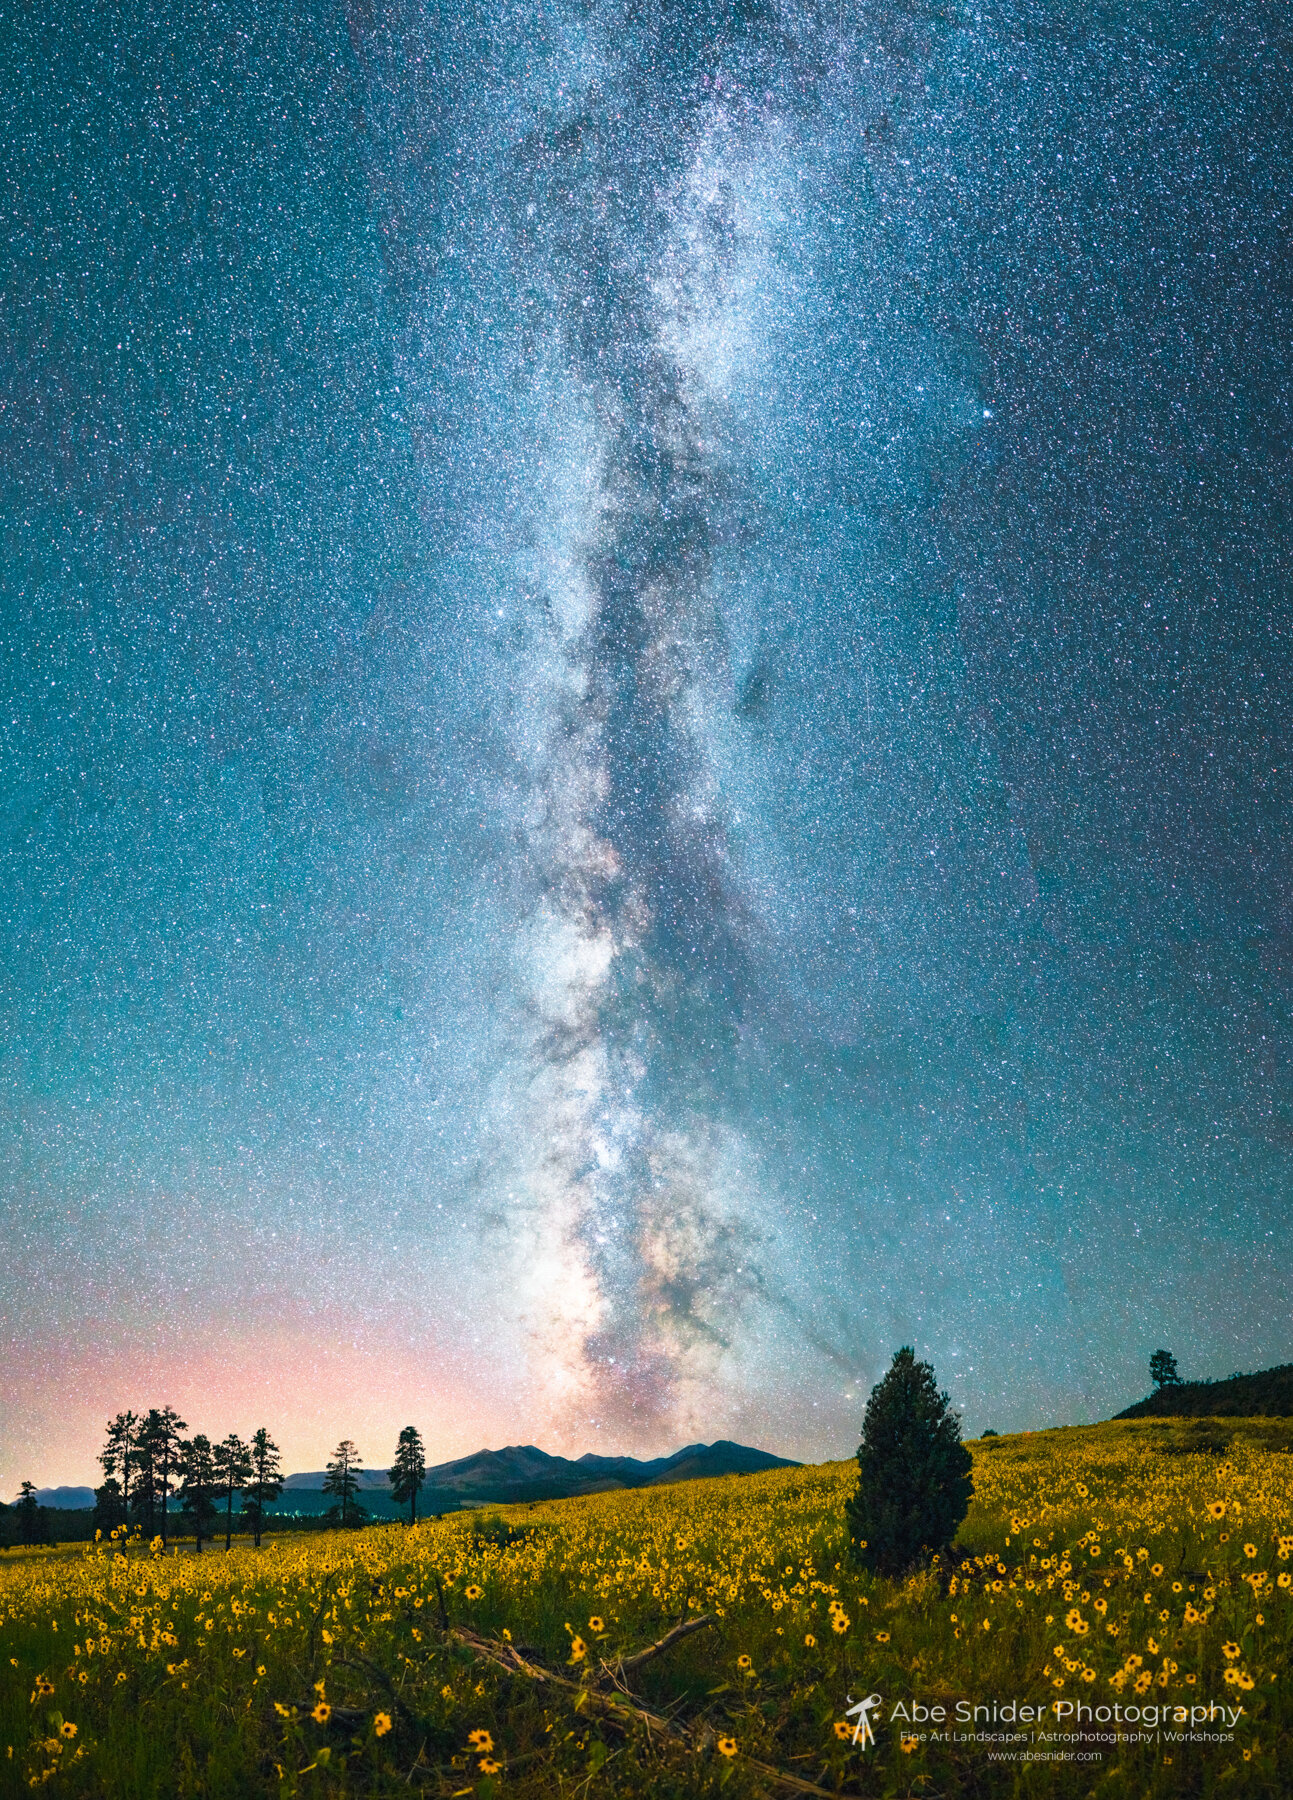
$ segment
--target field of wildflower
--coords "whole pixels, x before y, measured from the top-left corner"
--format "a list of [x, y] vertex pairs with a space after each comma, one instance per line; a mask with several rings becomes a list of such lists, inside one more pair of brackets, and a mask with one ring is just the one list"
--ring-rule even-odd
[[[290, 1537], [195, 1555], [134, 1545], [12, 1552], [0, 1556], [0, 1791], [129, 1800], [363, 1795], [645, 1797], [794, 1794], [1123, 1796], [1293, 1794], [1293, 1717], [1285, 1691], [1293, 1644], [1293, 1464], [1288, 1426], [1273, 1422], [1147, 1420], [986, 1440], [973, 1445], [975, 1498], [952, 1564], [894, 1584], [861, 1574], [847, 1560], [842, 1513], [856, 1465], [843, 1463], [457, 1515], [419, 1525]], [[1031, 1705], [1045, 1723], [1031, 1729], [956, 1723], [957, 1707]], [[1176, 1719], [1221, 1704], [1244, 1709], [1233, 1732]], [[869, 1744], [850, 1706], [874, 1693]], [[918, 1718], [940, 1705], [948, 1722], [940, 1728]]]

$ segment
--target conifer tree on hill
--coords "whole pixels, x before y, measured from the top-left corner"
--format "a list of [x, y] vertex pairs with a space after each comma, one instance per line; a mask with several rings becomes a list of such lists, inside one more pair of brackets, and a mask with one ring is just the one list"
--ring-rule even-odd
[[1160, 1349], [1155, 1351], [1151, 1357], [1149, 1366], [1151, 1378], [1155, 1384], [1156, 1391], [1160, 1391], [1165, 1387], [1182, 1385], [1174, 1355], [1168, 1350]]
[[855, 1555], [866, 1568], [884, 1575], [903, 1575], [925, 1555], [938, 1555], [949, 1546], [968, 1509], [972, 1488], [970, 1455], [961, 1441], [959, 1422], [945, 1395], [938, 1392], [932, 1367], [916, 1360], [913, 1348], [900, 1348], [883, 1380], [873, 1389], [866, 1409], [862, 1440], [857, 1453], [859, 1476], [857, 1489], [846, 1505], [846, 1517]]

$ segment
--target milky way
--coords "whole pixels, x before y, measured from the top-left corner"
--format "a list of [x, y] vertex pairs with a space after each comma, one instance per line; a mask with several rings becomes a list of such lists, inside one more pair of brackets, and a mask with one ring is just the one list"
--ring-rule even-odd
[[0, 1480], [81, 1472], [103, 1413], [168, 1397], [222, 1432], [270, 1413], [310, 1466], [346, 1430], [375, 1458], [409, 1413], [447, 1454], [501, 1439], [652, 1450], [725, 1433], [805, 1456], [850, 1449], [864, 1392], [900, 1342], [917, 1342], [977, 1427], [1094, 1416], [1136, 1396], [1160, 1341], [1202, 1375], [1288, 1358], [1289, 1072], [1289, 33], [1260, 8], [990, 6], [326, 6], [289, 28], [235, 5], [22, 28], [7, 56], [16, 129], [5, 170], [16, 275], [6, 297], [4, 818], [6, 1378]]

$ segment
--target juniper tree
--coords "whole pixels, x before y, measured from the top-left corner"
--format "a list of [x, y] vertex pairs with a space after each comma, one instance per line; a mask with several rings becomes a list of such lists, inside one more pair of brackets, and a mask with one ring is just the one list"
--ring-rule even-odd
[[251, 1476], [253, 1468], [250, 1447], [235, 1434], [230, 1433], [213, 1451], [217, 1493], [224, 1500], [226, 1532], [225, 1550], [229, 1551], [231, 1547], [234, 1493], [242, 1490]]
[[279, 1449], [265, 1427], [261, 1427], [255, 1433], [248, 1448], [250, 1471], [243, 1490], [243, 1513], [252, 1523], [255, 1547], [260, 1548], [265, 1509], [279, 1499], [282, 1489], [282, 1473]]
[[395, 1462], [388, 1474], [393, 1498], [397, 1504], [410, 1504], [410, 1525], [416, 1524], [417, 1497], [425, 1481], [426, 1466], [424, 1446], [416, 1427], [409, 1425], [402, 1429], [399, 1435]]
[[213, 1451], [209, 1440], [204, 1434], [198, 1434], [191, 1440], [180, 1444], [176, 1470], [181, 1478], [180, 1492], [184, 1514], [194, 1528], [196, 1553], [201, 1553], [204, 1537], [211, 1536], [211, 1527], [216, 1515], [216, 1469]]
[[340, 1501], [340, 1523], [344, 1527], [348, 1524], [351, 1506], [358, 1492], [357, 1472], [361, 1466], [355, 1444], [350, 1440], [342, 1440], [334, 1451], [332, 1460], [327, 1463], [323, 1492], [334, 1496]]
[[917, 1361], [911, 1347], [900, 1348], [883, 1380], [873, 1389], [865, 1413], [862, 1441], [857, 1452], [859, 1475], [857, 1490], [846, 1504], [846, 1517], [855, 1555], [871, 1571], [886, 1575], [903, 1574], [925, 1554], [938, 1554], [948, 1547], [967, 1511], [972, 1490], [970, 1454], [960, 1440], [960, 1426], [945, 1393], [939, 1394], [931, 1365]]

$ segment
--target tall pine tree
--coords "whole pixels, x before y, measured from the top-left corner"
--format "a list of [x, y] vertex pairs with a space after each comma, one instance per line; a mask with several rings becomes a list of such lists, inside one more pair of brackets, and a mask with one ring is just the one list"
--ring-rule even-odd
[[213, 1450], [218, 1496], [223, 1501], [225, 1510], [225, 1550], [230, 1551], [233, 1528], [233, 1500], [235, 1492], [241, 1492], [251, 1477], [253, 1468], [250, 1447], [232, 1432]]
[[105, 1446], [97, 1458], [104, 1472], [104, 1482], [95, 1492], [95, 1525], [107, 1533], [117, 1533], [129, 1524], [130, 1504], [133, 1495], [132, 1480], [135, 1470], [136, 1438], [140, 1421], [131, 1411], [119, 1414], [107, 1424]]
[[323, 1491], [334, 1496], [339, 1502], [339, 1508], [331, 1509], [335, 1514], [338, 1510], [341, 1526], [346, 1527], [355, 1508], [358, 1486], [357, 1473], [360, 1467], [360, 1461], [356, 1447], [351, 1440], [342, 1440], [334, 1451], [332, 1460], [327, 1463]]
[[187, 1425], [170, 1406], [159, 1409], [150, 1409], [143, 1422], [137, 1446], [148, 1453], [153, 1501], [160, 1514], [160, 1534], [163, 1550], [168, 1542], [168, 1504], [175, 1491], [174, 1482], [178, 1470], [184, 1442], [181, 1436]]
[[195, 1552], [201, 1553], [204, 1539], [210, 1536], [215, 1515], [216, 1483], [217, 1479], [214, 1455], [209, 1439], [203, 1434], [197, 1434], [191, 1441], [181, 1443], [176, 1468], [181, 1480], [180, 1492], [184, 1517], [192, 1526], [195, 1537]]
[[243, 1490], [243, 1515], [249, 1519], [253, 1530], [255, 1547], [260, 1547], [266, 1509], [279, 1498], [283, 1486], [280, 1451], [266, 1428], [260, 1427], [254, 1434], [249, 1447], [250, 1472]]
[[415, 1426], [409, 1425], [402, 1429], [399, 1435], [395, 1461], [389, 1472], [392, 1496], [397, 1504], [408, 1504], [410, 1508], [409, 1525], [416, 1524], [417, 1497], [425, 1481], [426, 1468], [424, 1445]]
[[157, 1487], [153, 1440], [145, 1428], [148, 1420], [142, 1416], [137, 1422], [131, 1455], [132, 1483], [129, 1498], [129, 1511], [135, 1525], [149, 1541], [154, 1537], [157, 1523]]

